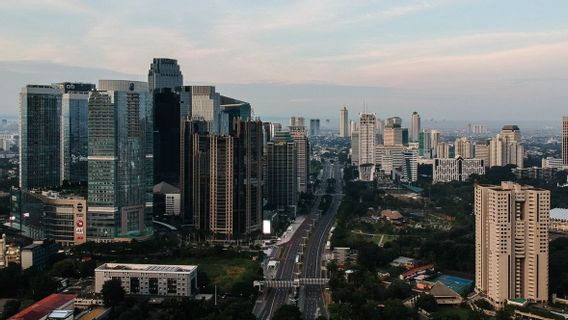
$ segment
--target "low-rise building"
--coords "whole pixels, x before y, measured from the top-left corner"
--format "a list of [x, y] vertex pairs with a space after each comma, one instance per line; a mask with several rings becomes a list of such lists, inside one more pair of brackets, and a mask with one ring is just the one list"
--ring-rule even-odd
[[95, 292], [100, 293], [105, 282], [115, 279], [120, 280], [125, 292], [132, 295], [159, 296], [186, 297], [196, 294], [197, 288], [197, 266], [187, 265], [162, 265], [140, 264], [106, 263], [95, 269]]
[[[74, 311], [74, 300], [77, 296], [73, 294], [52, 294], [47, 297], [37, 302], [8, 319], [11, 320], [48, 320], [50, 314], [57, 310], [61, 311], [58, 315], [69, 314], [65, 311]], [[57, 319], [62, 319], [60, 318], [54, 318]], [[62, 318], [66, 319], [70, 318]]]
[[45, 269], [56, 255], [58, 251], [58, 247], [56, 243], [50, 240], [36, 240], [31, 244], [21, 249], [21, 261], [22, 269], [27, 269], [32, 267], [37, 270], [41, 270]]
[[550, 231], [554, 232], [563, 233], [568, 233], [568, 209], [556, 208], [550, 210], [550, 225], [549, 227]]

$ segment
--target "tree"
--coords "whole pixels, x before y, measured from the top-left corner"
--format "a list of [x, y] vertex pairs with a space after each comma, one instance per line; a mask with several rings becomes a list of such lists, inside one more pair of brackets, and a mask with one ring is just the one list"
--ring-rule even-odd
[[103, 299], [105, 307], [113, 307], [119, 305], [123, 301], [125, 296], [125, 292], [121, 285], [121, 281], [117, 279], [114, 279], [107, 281], [103, 284], [102, 291]]
[[52, 275], [55, 276], [68, 278], [71, 277], [75, 277], [77, 274], [77, 267], [73, 260], [69, 259], [65, 259], [57, 262], [53, 265], [52, 270]]
[[385, 302], [385, 306], [383, 312], [383, 319], [392, 320], [407, 319], [408, 313], [408, 309], [404, 305], [401, 300], [397, 299], [390, 299]]
[[438, 307], [437, 301], [436, 300], [432, 295], [428, 294], [425, 294], [420, 296], [417, 300], [416, 305], [417, 308], [425, 310], [429, 312], [433, 312], [437, 311]]
[[32, 298], [37, 301], [38, 301], [53, 293], [55, 293], [58, 287], [58, 283], [50, 276], [47, 276], [43, 274], [38, 274], [30, 278], [29, 284], [31, 292]]
[[16, 314], [20, 309], [20, 301], [18, 300], [9, 300], [5, 302], [3, 309], [2, 315], [4, 319], [7, 319], [12, 316]]
[[276, 311], [272, 319], [275, 320], [301, 320], [302, 318], [302, 314], [297, 306], [287, 305], [283, 305], [278, 309]]

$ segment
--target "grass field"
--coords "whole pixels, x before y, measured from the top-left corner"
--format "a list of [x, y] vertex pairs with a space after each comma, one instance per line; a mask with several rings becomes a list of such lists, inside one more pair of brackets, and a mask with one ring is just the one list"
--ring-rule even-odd
[[462, 320], [467, 320], [468, 318], [469, 311], [466, 309], [455, 307], [442, 307], [436, 312], [435, 313], [436, 316], [442, 319], [449, 318], [453, 319], [453, 317], [457, 316]]
[[369, 239], [375, 243], [380, 246], [384, 246], [387, 243], [397, 239], [399, 237], [398, 235], [386, 234], [376, 234], [362, 233], [361, 231], [357, 230], [353, 230], [352, 233], [353, 240], [369, 240]]

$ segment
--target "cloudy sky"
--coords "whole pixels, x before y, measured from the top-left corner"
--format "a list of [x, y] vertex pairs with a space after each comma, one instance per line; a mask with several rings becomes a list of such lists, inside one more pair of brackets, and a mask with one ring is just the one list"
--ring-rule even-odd
[[405, 116], [415, 109], [428, 118], [455, 120], [553, 120], [568, 112], [568, 1], [498, 0], [430, 0], [418, 1], [314, 0], [294, 1], [259, 0], [157, 1], [135, 0], [1, 0], [0, 5], [0, 115], [18, 115], [18, 88], [27, 83], [48, 83], [60, 81], [95, 81], [101, 78], [145, 79], [152, 57], [171, 57], [179, 60], [187, 84], [216, 84], [222, 92], [252, 102], [258, 114], [274, 117], [302, 114], [306, 116], [337, 118], [339, 108], [346, 103], [355, 115], [365, 104], [380, 117], [396, 115]]

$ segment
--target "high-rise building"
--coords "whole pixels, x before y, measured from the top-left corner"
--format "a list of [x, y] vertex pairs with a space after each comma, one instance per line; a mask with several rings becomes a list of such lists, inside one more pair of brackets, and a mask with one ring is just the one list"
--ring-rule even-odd
[[267, 175], [266, 184], [268, 200], [268, 206], [278, 209], [287, 209], [291, 206], [297, 205], [298, 193], [296, 154], [296, 145], [288, 132], [280, 131], [275, 133], [274, 138], [267, 144]]
[[295, 127], [304, 127], [305, 125], [305, 120], [303, 117], [293, 116], [291, 117], [290, 118], [290, 125], [288, 126]]
[[[222, 117], [222, 121], [227, 121], [226, 125], [222, 124], [222, 132], [226, 134], [227, 133], [233, 134], [236, 129], [237, 122], [242, 121], [248, 121], [252, 119], [252, 109], [250, 103], [233, 98], [221, 95], [220, 98], [220, 108]], [[227, 128], [223, 128], [224, 125]]]
[[310, 119], [310, 136], [319, 136], [320, 134], [320, 119]]
[[346, 106], [345, 106], [340, 110], [339, 131], [339, 136], [342, 137], [349, 137], [350, 135], [349, 125], [348, 110]]
[[153, 141], [154, 141], [153, 149], [154, 157], [154, 184], [165, 182], [175, 186], [179, 185], [180, 173], [179, 169], [180, 167], [180, 123], [181, 119], [180, 108], [180, 96], [178, 92], [173, 91], [169, 88], [157, 88], [152, 91], [153, 99], [154, 131]]
[[474, 157], [477, 159], [484, 160], [484, 164], [487, 168], [490, 164], [490, 151], [489, 142], [487, 141], [479, 141], [481, 142], [476, 142], [474, 148]]
[[358, 130], [357, 126], [357, 122], [353, 120], [351, 120], [349, 126], [349, 135], [350, 137], [353, 132], [354, 131]]
[[153, 91], [156, 89], [170, 88], [172, 92], [178, 87], [183, 86], [183, 76], [177, 61], [178, 60], [166, 58], [154, 58], [149, 70], [148, 74], [148, 78], [149, 90]]
[[420, 131], [421, 133], [421, 121], [420, 116], [417, 112], [413, 112], [411, 118], [410, 137], [410, 141], [413, 142], [418, 142], [419, 136]]
[[409, 142], [410, 142], [409, 135], [409, 129], [407, 128], [402, 128], [402, 144], [406, 146], [408, 146]]
[[521, 136], [519, 127], [515, 125], [505, 125], [499, 134], [490, 141], [490, 167], [497, 166], [505, 166], [509, 164], [515, 165], [519, 168], [523, 168], [524, 147], [521, 143]]
[[100, 80], [98, 91], [92, 91], [89, 96], [89, 112], [88, 116], [89, 128], [88, 178], [88, 204], [87, 237], [94, 241], [112, 241], [118, 238], [128, 238], [148, 235], [151, 231], [150, 221], [152, 210], [153, 164], [152, 130], [152, 100], [147, 83], [123, 80]]
[[460, 156], [464, 159], [469, 159], [473, 158], [473, 146], [471, 142], [468, 138], [464, 137], [463, 137], [456, 139], [454, 144], [455, 150], [455, 154]]
[[[221, 132], [223, 123], [220, 104], [221, 100], [220, 94], [216, 91], [214, 86], [184, 86], [180, 88], [180, 114], [182, 119], [189, 117], [194, 120], [206, 121], [208, 124], [208, 131], [212, 133], [217, 133]], [[228, 132], [228, 117], [225, 122]]]
[[440, 158], [445, 159], [450, 158], [450, 145], [446, 142], [440, 142], [436, 147], [436, 158]]
[[548, 233], [550, 202], [550, 191], [521, 185], [510, 182], [502, 182], [501, 186], [478, 185], [475, 189], [476, 249], [476, 290], [486, 296], [492, 304], [500, 308], [504, 306], [507, 300], [521, 298], [536, 302], [546, 302], [548, 298], [548, 265], [549, 237]]
[[399, 124], [394, 123], [392, 122], [388, 122], [384, 129], [383, 138], [383, 144], [386, 146], [400, 146], [403, 144], [402, 141], [402, 129]]
[[353, 165], [358, 165], [359, 163], [359, 130], [355, 130], [351, 132], [351, 161]]
[[62, 92], [62, 105], [61, 128], [62, 137], [61, 142], [61, 181], [67, 181], [71, 183], [85, 183], [88, 179], [88, 93], [96, 88], [95, 84], [63, 82], [52, 84]]
[[360, 113], [359, 136], [359, 162], [358, 160], [359, 165], [366, 164], [375, 164], [375, 132], [376, 118], [375, 114], [371, 113]]
[[399, 117], [391, 117], [389, 118], [388, 118], [385, 125], [390, 124], [398, 125], [400, 128], [402, 125], [402, 119]]
[[562, 154], [563, 166], [568, 167], [568, 116], [564, 116], [562, 120]]
[[41, 85], [27, 85], [20, 91], [20, 151], [20, 186], [22, 190], [37, 188], [56, 187], [61, 184], [61, 135], [62, 95], [60, 90], [51, 86]]
[[290, 135], [295, 143], [297, 173], [298, 192], [307, 192], [309, 181], [309, 142], [306, 131], [305, 127], [299, 126], [289, 126]]
[[462, 182], [467, 181], [472, 174], [481, 175], [485, 174], [485, 165], [482, 159], [465, 159], [458, 155], [456, 158], [435, 158], [433, 164], [433, 182], [446, 182], [457, 181]]
[[430, 133], [431, 139], [430, 137], [431, 147], [431, 158], [436, 158], [437, 156], [436, 151], [437, 153], [437, 147], [440, 142], [440, 132], [437, 130], [431, 130]]

